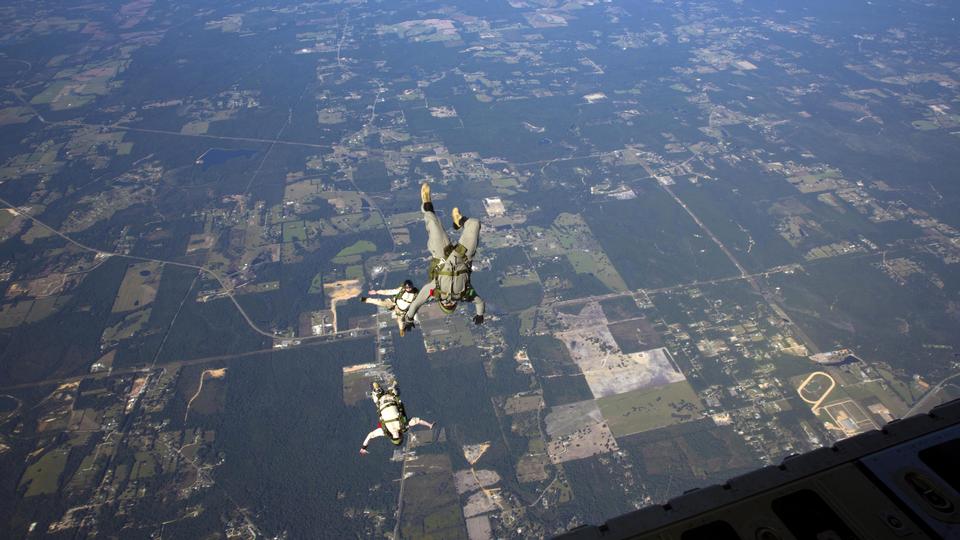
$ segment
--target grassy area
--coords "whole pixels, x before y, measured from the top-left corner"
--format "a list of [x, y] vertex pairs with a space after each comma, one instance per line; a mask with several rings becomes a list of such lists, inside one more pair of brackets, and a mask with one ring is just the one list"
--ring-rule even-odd
[[0, 110], [0, 126], [4, 125], [13, 124], [24, 123], [30, 120], [32, 116], [32, 113], [28, 107], [10, 107]]
[[137, 452], [135, 456], [136, 457], [136, 461], [132, 469], [130, 479], [133, 480], [152, 477], [156, 474], [156, 464], [152, 454], [145, 452]]
[[210, 123], [206, 121], [191, 121], [184, 125], [181, 129], [181, 134], [192, 135], [198, 135], [207, 133]]
[[581, 251], [575, 251], [567, 253], [567, 258], [577, 273], [582, 274], [594, 275], [598, 279], [607, 287], [616, 292], [626, 291], [627, 287], [624, 281], [603, 252], [598, 248], [589, 252]]
[[331, 224], [341, 233], [349, 233], [375, 229], [379, 228], [383, 226], [383, 221], [377, 213], [358, 213], [356, 214], [350, 214], [342, 215], [331, 218]]
[[898, 378], [894, 373], [878, 366], [877, 370], [881, 375], [889, 384], [889, 388], [904, 402], [911, 405], [917, 401], [921, 396], [923, 392], [917, 392], [913, 385], [907, 383]]
[[289, 243], [296, 240], [302, 242], [307, 239], [307, 235], [305, 229], [304, 221], [294, 221], [292, 222], [284, 222], [282, 225], [282, 235], [284, 243]]
[[156, 296], [159, 287], [162, 265], [155, 262], [145, 262], [129, 265], [122, 281], [112, 309], [113, 314], [142, 308], [152, 303]]
[[29, 312], [34, 302], [31, 300], [24, 300], [18, 302], [0, 305], [0, 328], [12, 328], [18, 326], [22, 323]]
[[47, 228], [34, 223], [33, 223], [26, 233], [23, 234], [22, 239], [25, 244], [30, 245], [36, 240], [50, 237], [55, 234]]
[[284, 194], [284, 201], [296, 201], [305, 199], [319, 193], [321, 184], [319, 181], [311, 180], [303, 180], [301, 181], [289, 184], [285, 187]]
[[884, 405], [891, 413], [895, 418], [902, 418], [909, 408], [908, 404], [887, 384], [885, 389], [880, 382], [872, 380], [843, 387], [848, 395], [862, 405], [865, 400], [869, 403], [870, 398], [874, 398]]
[[912, 122], [912, 126], [916, 129], [924, 131], [934, 130], [939, 128], [939, 125], [935, 122], [927, 120], [918, 120]]
[[538, 438], [533, 439], [528, 439], [528, 452], [532, 454], [540, 454], [546, 452], [546, 446], [542, 439]]
[[64, 89], [68, 85], [67, 81], [60, 80], [53, 83], [40, 93], [32, 98], [30, 102], [35, 105], [49, 105]]
[[547, 457], [542, 451], [539, 455], [534, 455], [528, 454], [521, 457], [517, 462], [516, 469], [518, 481], [522, 483], [545, 481], [549, 476], [546, 468], [549, 464]]
[[597, 403], [614, 436], [619, 437], [651, 430], [700, 418], [703, 407], [698, 397], [687, 381], [681, 381], [654, 388], [641, 389], [599, 399]]
[[511, 188], [518, 187], [519, 183], [516, 179], [509, 177], [496, 177], [491, 180], [492, 185], [499, 188]]
[[343, 249], [333, 258], [333, 262], [339, 264], [345, 264], [351, 262], [356, 262], [358, 256], [360, 256], [365, 253], [376, 252], [376, 246], [373, 242], [366, 240], [361, 240]]
[[512, 275], [504, 277], [499, 285], [503, 288], [516, 287], [527, 285], [539, 285], [540, 283], [538, 276], [534, 271], [525, 275]]
[[105, 328], [101, 338], [102, 343], [109, 343], [125, 339], [132, 337], [142, 330], [149, 320], [152, 309], [144, 309], [128, 314], [124, 319], [112, 326]]
[[565, 256], [577, 274], [593, 275], [611, 291], [627, 291], [627, 285], [594, 235], [590, 227], [579, 214], [560, 213], [549, 230], [536, 227], [529, 227], [528, 232], [532, 245], [531, 256], [538, 258], [544, 258], [558, 256]]
[[12, 222], [16, 217], [14, 213], [9, 209], [3, 209], [0, 213], [0, 229], [4, 228]]
[[364, 276], [364, 269], [362, 265], [350, 265], [345, 270], [345, 275], [347, 279], [353, 279], [362, 280]]
[[66, 486], [68, 490], [77, 491], [89, 488], [95, 480], [100, 471], [100, 467], [96, 467], [96, 453], [94, 452], [84, 457], [76, 472]]
[[28, 485], [25, 495], [27, 497], [45, 494], [52, 494], [57, 492], [59, 488], [59, 478], [67, 462], [68, 450], [64, 449], [58, 449], [47, 453], [25, 471], [18, 486], [22, 487]]
[[520, 321], [520, 329], [519, 331], [520, 335], [527, 335], [531, 333], [533, 329], [536, 318], [537, 311], [537, 307], [532, 307], [522, 311], [519, 315]]
[[[821, 399], [831, 386], [831, 381], [826, 377], [822, 375], [815, 375], [803, 386], [802, 391], [798, 388], [801, 397], [811, 401], [815, 401]], [[833, 389], [840, 388], [839, 382]], [[832, 394], [832, 389], [830, 399], [836, 398]]]
[[413, 212], [399, 213], [391, 215], [389, 218], [390, 225], [395, 227], [407, 225], [424, 221], [422, 212], [418, 211]]
[[402, 538], [430, 538], [463, 539], [467, 538], [463, 515], [452, 480], [452, 469], [449, 457], [435, 454], [420, 456], [415, 462], [424, 473], [411, 476], [406, 483], [404, 494], [404, 507], [401, 526]]
[[[462, 317], [444, 317], [440, 319], [421, 319], [421, 327], [423, 334], [424, 343], [428, 353], [438, 352], [463, 347], [473, 347], [475, 342], [469, 328]], [[431, 309], [440, 310], [431, 306]]]
[[309, 289], [307, 294], [323, 294], [323, 277], [322, 273], [317, 273], [313, 278]]

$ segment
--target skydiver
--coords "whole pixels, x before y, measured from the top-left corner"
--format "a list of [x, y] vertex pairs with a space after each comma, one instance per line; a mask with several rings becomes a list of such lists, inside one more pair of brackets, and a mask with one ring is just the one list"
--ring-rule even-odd
[[373, 382], [371, 396], [377, 408], [379, 418], [378, 427], [369, 433], [364, 440], [360, 448], [360, 455], [368, 454], [367, 447], [370, 440], [383, 436], [389, 438], [392, 444], [398, 446], [402, 445], [406, 431], [413, 427], [420, 425], [432, 429], [434, 424], [416, 417], [407, 420], [403, 404], [399, 397], [399, 390], [394, 382], [389, 388], [384, 390], [379, 383]]
[[428, 183], [424, 182], [421, 187], [422, 210], [428, 237], [428, 249], [432, 257], [428, 272], [430, 281], [423, 286], [407, 311], [404, 319], [407, 324], [412, 324], [414, 317], [422, 305], [431, 300], [436, 300], [444, 313], [450, 314], [456, 309], [458, 301], [472, 302], [475, 306], [476, 314], [472, 319], [475, 324], [482, 324], [484, 320], [485, 303], [472, 286], [470, 280], [473, 259], [479, 242], [480, 221], [475, 218], [468, 218], [462, 215], [457, 207], [452, 208], [453, 229], [463, 229], [458, 244], [452, 244], [434, 211]]
[[408, 323], [404, 320], [406, 313], [419, 292], [411, 280], [405, 280], [400, 286], [394, 289], [372, 290], [368, 291], [368, 295], [388, 295], [389, 298], [379, 298], [361, 297], [360, 301], [364, 303], [370, 303], [384, 308], [393, 312], [398, 324], [400, 336], [404, 336], [405, 331], [408, 327]]

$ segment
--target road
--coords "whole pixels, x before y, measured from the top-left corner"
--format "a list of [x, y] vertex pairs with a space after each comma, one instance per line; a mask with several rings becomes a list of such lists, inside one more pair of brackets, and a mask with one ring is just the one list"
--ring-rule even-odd
[[546, 305], [556, 307], [581, 304], [596, 301], [601, 301], [626, 296], [634, 296], [638, 294], [652, 295], [672, 292], [700, 286], [710, 285], [768, 276], [774, 274], [796, 271], [802, 268], [797, 264], [790, 264], [771, 268], [757, 273], [704, 280], [702, 280], [657, 288], [648, 289], [644, 288], [626, 291], [581, 297], [551, 302], [547, 302]]
[[935, 385], [914, 404], [903, 417], [908, 417], [919, 413], [930, 408], [929, 403], [932, 397], [936, 395], [947, 383], [956, 378], [960, 377], [960, 372], [959, 372], [945, 378]]
[[152, 262], [196, 270], [216, 280], [223, 290], [226, 297], [230, 299], [233, 304], [251, 329], [260, 335], [273, 339], [287, 339], [303, 342], [320, 340], [325, 341], [333, 337], [345, 335], [351, 332], [363, 332], [359, 330], [346, 330], [323, 335], [307, 336], [292, 338], [286, 338], [264, 330], [257, 325], [238, 302], [233, 292], [233, 288], [228, 286], [225, 280], [216, 272], [208, 268], [183, 262], [125, 254], [95, 248], [82, 243], [65, 234], [28, 213], [22, 211], [1, 197], [0, 203], [22, 216], [27, 218], [68, 242], [84, 250], [97, 254], [128, 259], [143, 262]]
[[[657, 183], [689, 216], [697, 225], [703, 233], [707, 235], [724, 254], [754, 291], [763, 297], [768, 306], [779, 316], [781, 320], [789, 326], [792, 332], [805, 346], [812, 355], [821, 352], [819, 348], [805, 332], [789, 318], [770, 292], [746, 270], [736, 257], [712, 231], [674, 191], [667, 185], [658, 181]], [[650, 177], [659, 177], [658, 173], [650, 168], [648, 164], [642, 161], [641, 165]], [[699, 153], [687, 148], [693, 155], [681, 164], [685, 165], [695, 159], [700, 159]]]
[[[267, 348], [237, 353], [155, 363], [152, 367], [134, 367], [115, 370], [108, 372], [89, 373], [80, 375], [46, 379], [0, 387], [0, 392], [59, 384], [78, 382], [89, 379], [93, 380], [137, 374], [148, 373], [160, 368], [169, 369], [178, 369], [182, 367], [218, 361], [227, 362], [246, 357], [275, 352], [281, 352], [288, 349], [271, 347]], [[312, 342], [298, 346], [297, 348], [320, 346], [333, 341], [350, 341], [375, 337], [371, 328], [363, 330], [350, 330], [318, 336]]]

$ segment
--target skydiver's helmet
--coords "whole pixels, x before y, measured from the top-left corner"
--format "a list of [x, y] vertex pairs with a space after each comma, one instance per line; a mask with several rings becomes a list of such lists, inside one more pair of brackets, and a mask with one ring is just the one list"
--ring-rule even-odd
[[402, 289], [406, 291], [412, 291], [416, 289], [412, 281], [408, 279], [404, 281], [402, 285]]
[[438, 303], [442, 311], [447, 314], [450, 314], [454, 312], [457, 306], [457, 302], [453, 300], [445, 299], [439, 299]]

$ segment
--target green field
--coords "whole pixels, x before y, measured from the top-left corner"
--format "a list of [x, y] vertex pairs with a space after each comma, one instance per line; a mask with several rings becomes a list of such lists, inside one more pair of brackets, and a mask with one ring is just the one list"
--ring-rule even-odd
[[628, 287], [620, 275], [606, 256], [598, 247], [589, 252], [579, 251], [574, 251], [567, 253], [567, 258], [575, 270], [579, 274], [584, 274], [593, 275], [612, 291], [619, 292], [627, 291]]
[[156, 474], [156, 464], [153, 455], [147, 452], [137, 452], [135, 457], [136, 461], [133, 467], [130, 478], [133, 480], [152, 477]]
[[44, 494], [52, 494], [57, 492], [59, 487], [59, 478], [67, 462], [68, 449], [58, 449], [47, 453], [25, 471], [18, 486], [22, 487], [28, 485], [25, 495], [27, 497]]
[[524, 286], [527, 285], [539, 285], [540, 282], [536, 273], [531, 273], [523, 276], [517, 275], [508, 276], [502, 279], [500, 286], [504, 288]]
[[13, 303], [0, 305], [0, 328], [12, 328], [20, 325], [28, 314], [34, 302], [31, 300], [24, 300]]
[[902, 418], [910, 408], [888, 384], [885, 389], [879, 381], [870, 380], [857, 384], [843, 387], [848, 395], [862, 405], [866, 402], [868, 403], [872, 398], [877, 400], [887, 408], [895, 418]]
[[401, 531], [404, 538], [426, 538], [467, 539], [466, 530], [460, 505], [452, 480], [452, 469], [449, 456], [432, 454], [418, 457], [415, 463], [424, 472], [410, 477], [407, 481], [404, 493], [404, 511], [402, 515]]
[[536, 306], [526, 309], [519, 313], [520, 323], [520, 335], [528, 335], [533, 329], [536, 320], [537, 310]]
[[345, 275], [347, 279], [353, 279], [362, 280], [364, 276], [364, 269], [362, 265], [350, 265], [345, 270]]
[[162, 264], [155, 262], [144, 262], [130, 265], [127, 270], [122, 281], [112, 309], [113, 314], [142, 308], [152, 303], [156, 297], [158, 290], [161, 276]]
[[350, 233], [376, 229], [383, 226], [383, 221], [379, 215], [375, 213], [359, 213], [355, 214], [349, 214], [337, 216], [330, 219], [331, 224], [341, 233]]
[[0, 211], [0, 229], [4, 228], [8, 225], [15, 219], [15, 215], [12, 211], [4, 209], [3, 211]]
[[912, 122], [912, 126], [917, 129], [923, 131], [934, 130], [940, 127], [937, 123], [929, 120], [918, 120]]
[[373, 242], [366, 240], [361, 240], [343, 249], [333, 258], [333, 262], [339, 264], [347, 264], [359, 261], [362, 254], [367, 253], [376, 252], [376, 246]]
[[322, 273], [317, 273], [312, 279], [308, 294], [323, 294], [323, 277]]
[[130, 338], [142, 330], [149, 320], [152, 309], [148, 308], [134, 312], [126, 316], [119, 322], [112, 326], [105, 328], [101, 340], [104, 344]]
[[697, 395], [687, 381], [682, 381], [658, 387], [641, 389], [599, 399], [597, 403], [614, 436], [619, 437], [647, 431], [692, 420], [700, 419], [703, 408]]
[[287, 243], [295, 241], [303, 242], [308, 238], [305, 229], [305, 225], [303, 221], [295, 221], [293, 222], [284, 222], [282, 226], [283, 231], [282, 232], [283, 242]]

